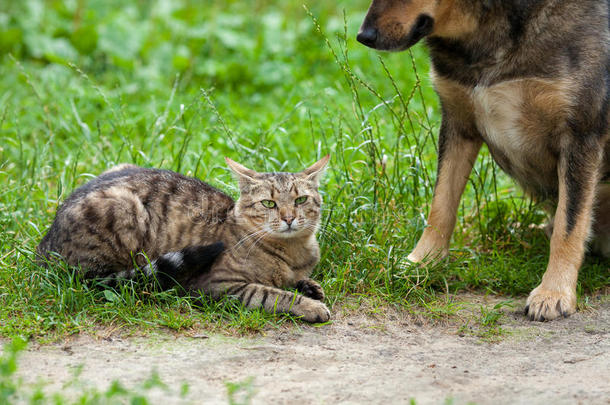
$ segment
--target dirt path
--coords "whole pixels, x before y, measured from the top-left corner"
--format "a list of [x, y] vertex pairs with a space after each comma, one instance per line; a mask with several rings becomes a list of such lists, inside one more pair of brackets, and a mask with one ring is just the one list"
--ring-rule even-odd
[[[50, 385], [46, 388], [61, 390], [62, 384], [70, 379], [74, 369], [83, 364], [81, 379], [103, 389], [116, 378], [126, 385], [135, 385], [150, 376], [151, 370], [156, 369], [164, 382], [177, 393], [182, 382], [189, 382], [188, 403], [227, 403], [226, 382], [242, 382], [252, 377], [250, 385], [254, 390], [252, 402], [257, 404], [274, 403], [332, 404], [337, 403], [407, 403], [412, 397], [420, 404], [439, 404], [452, 397], [457, 405], [471, 401], [479, 404], [610, 404], [610, 303], [607, 299], [594, 311], [580, 313], [559, 322], [535, 324], [525, 321], [520, 314], [509, 312], [502, 327], [511, 331], [498, 343], [486, 343], [475, 337], [459, 335], [455, 327], [419, 326], [396, 313], [381, 318], [336, 314], [336, 321], [329, 326], [269, 331], [265, 337], [254, 338], [202, 337], [175, 337], [164, 335], [152, 337], [99, 339], [80, 337], [58, 345], [33, 347], [22, 355], [20, 373], [26, 381], [46, 380]], [[155, 403], [178, 403], [176, 396], [155, 390]]]

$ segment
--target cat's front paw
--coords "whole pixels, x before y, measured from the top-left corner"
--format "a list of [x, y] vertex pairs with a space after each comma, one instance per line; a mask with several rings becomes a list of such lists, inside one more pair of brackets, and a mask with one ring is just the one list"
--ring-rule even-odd
[[318, 301], [311, 301], [311, 305], [308, 306], [303, 313], [302, 319], [307, 322], [312, 323], [322, 323], [326, 322], [330, 320], [330, 310], [326, 306], [326, 305]]
[[296, 285], [296, 289], [304, 295], [315, 300], [323, 300], [325, 296], [324, 292], [321, 286], [316, 282], [310, 279], [299, 280]]

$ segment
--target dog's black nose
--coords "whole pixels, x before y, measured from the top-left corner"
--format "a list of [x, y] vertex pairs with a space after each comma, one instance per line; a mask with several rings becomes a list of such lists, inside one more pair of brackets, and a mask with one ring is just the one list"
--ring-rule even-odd
[[378, 32], [375, 28], [371, 27], [366, 27], [368, 28], [361, 29], [357, 36], [357, 41], [369, 47], [374, 48], [377, 38]]

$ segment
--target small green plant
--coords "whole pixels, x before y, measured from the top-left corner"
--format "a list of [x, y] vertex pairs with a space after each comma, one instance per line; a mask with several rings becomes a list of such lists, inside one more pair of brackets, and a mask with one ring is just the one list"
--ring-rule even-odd
[[131, 404], [136, 405], [146, 405], [152, 403], [148, 398], [151, 390], [160, 389], [177, 401], [185, 401], [189, 390], [188, 384], [184, 383], [177, 392], [164, 383], [155, 371], [151, 373], [150, 377], [137, 386], [132, 388], [125, 387], [118, 381], [113, 381], [106, 390], [100, 390], [91, 387], [90, 383], [81, 379], [82, 367], [78, 367], [73, 371], [72, 378], [65, 384], [60, 392], [49, 392], [43, 380], [33, 385], [24, 383], [22, 379], [17, 376], [19, 353], [26, 349], [27, 344], [22, 338], [16, 338], [4, 345], [3, 353], [0, 357], [0, 403], [9, 405], [14, 404], [42, 404], [53, 403], [57, 405], [70, 404], [97, 405]]
[[0, 403], [9, 404], [13, 402], [18, 394], [22, 382], [15, 376], [18, 364], [17, 362], [19, 353], [25, 349], [26, 343], [23, 339], [15, 338], [11, 342], [4, 345], [2, 356], [0, 358]]
[[476, 336], [485, 341], [492, 342], [499, 341], [503, 335], [507, 333], [507, 331], [501, 327], [501, 318], [505, 315], [502, 309], [506, 307], [511, 308], [514, 306], [512, 300], [505, 300], [493, 305], [493, 307], [480, 306], [480, 313], [477, 319], [469, 320], [459, 328], [458, 333], [468, 334]]
[[250, 377], [240, 382], [224, 382], [227, 390], [228, 401], [230, 405], [246, 405], [250, 404], [255, 394], [254, 381], [254, 377]]

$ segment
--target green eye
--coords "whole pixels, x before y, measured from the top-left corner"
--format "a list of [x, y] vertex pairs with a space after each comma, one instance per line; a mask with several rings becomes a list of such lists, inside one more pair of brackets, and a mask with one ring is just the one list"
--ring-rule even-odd
[[306, 196], [302, 196], [295, 199], [295, 204], [298, 205], [302, 204], [306, 202], [308, 197]]
[[269, 208], [274, 208], [276, 207], [276, 203], [274, 201], [270, 200], [262, 200], [261, 202], [264, 207]]

